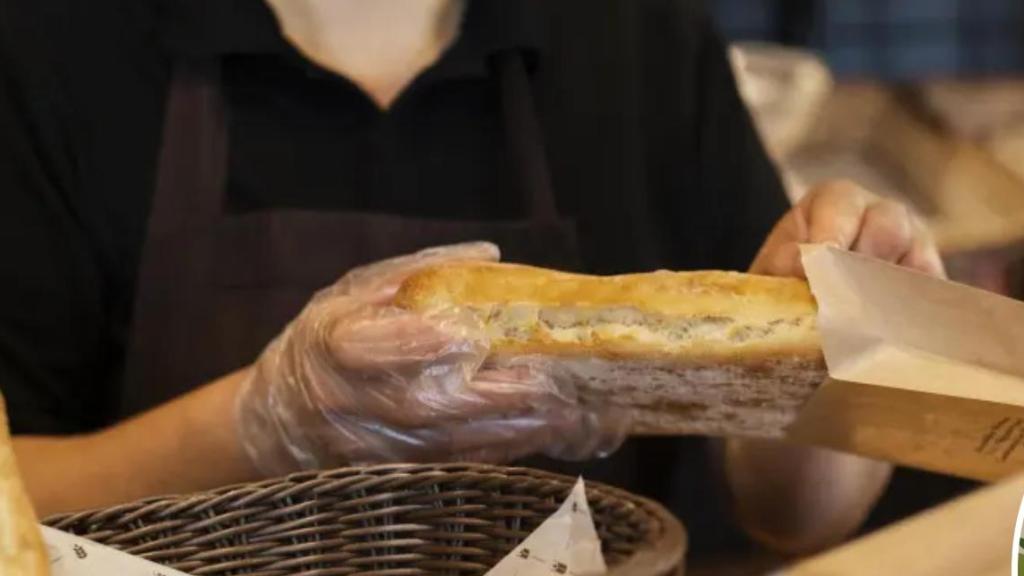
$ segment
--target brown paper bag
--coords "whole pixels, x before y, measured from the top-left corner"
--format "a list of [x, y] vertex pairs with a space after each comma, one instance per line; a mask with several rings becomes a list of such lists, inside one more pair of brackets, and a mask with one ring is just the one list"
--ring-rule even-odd
[[807, 403], [787, 434], [793, 440], [821, 445], [918, 468], [981, 480], [994, 480], [1024, 469], [1024, 303], [942, 280], [831, 247], [816, 245], [802, 248], [803, 263], [819, 308], [818, 326], [830, 378]]

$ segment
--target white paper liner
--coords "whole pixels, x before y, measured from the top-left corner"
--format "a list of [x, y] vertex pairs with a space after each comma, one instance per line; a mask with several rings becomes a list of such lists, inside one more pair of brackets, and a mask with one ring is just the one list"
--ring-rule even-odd
[[40, 526], [47, 547], [50, 560], [51, 576], [105, 576], [109, 575], [128, 576], [189, 576], [182, 572], [164, 567], [144, 559], [136, 557], [82, 538], [45, 526]]
[[[607, 571], [597, 533], [586, 497], [584, 483], [581, 477], [558, 510], [490, 571], [486, 576], [601, 576]], [[186, 574], [55, 529], [43, 525], [41, 529], [48, 549], [51, 566], [51, 576], [103, 576], [115, 574], [122, 576], [189, 576]]]
[[607, 572], [598, 537], [586, 497], [584, 483], [581, 477], [568, 497], [559, 509], [508, 555], [489, 571], [486, 576], [599, 576]]

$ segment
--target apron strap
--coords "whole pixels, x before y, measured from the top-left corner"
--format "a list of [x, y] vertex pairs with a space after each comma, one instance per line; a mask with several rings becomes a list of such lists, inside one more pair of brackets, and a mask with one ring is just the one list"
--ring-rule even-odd
[[506, 51], [496, 57], [495, 63], [499, 77], [506, 149], [509, 156], [511, 176], [527, 201], [532, 219], [542, 223], [558, 222], [559, 216], [546, 155], [542, 130], [536, 112], [532, 90], [522, 54], [517, 51]]
[[152, 234], [163, 235], [190, 225], [209, 226], [216, 222], [224, 208], [227, 162], [227, 131], [226, 114], [220, 88], [220, 65], [218, 59], [205, 59], [197, 62], [180, 62], [176, 64], [165, 115], [164, 138], [160, 152], [156, 187], [150, 212], [149, 228]]
[[217, 225], [224, 198], [223, 185], [226, 168], [226, 134], [223, 108], [218, 88], [219, 66], [214, 62], [176, 63], [167, 102], [156, 184], [150, 207], [146, 236], [140, 261], [130, 340], [127, 347], [119, 410], [121, 416], [129, 416], [168, 400], [198, 383], [186, 376], [179, 363], [200, 361], [186, 345], [195, 338], [191, 334], [210, 314], [204, 283], [210, 272], [213, 256], [208, 239]]

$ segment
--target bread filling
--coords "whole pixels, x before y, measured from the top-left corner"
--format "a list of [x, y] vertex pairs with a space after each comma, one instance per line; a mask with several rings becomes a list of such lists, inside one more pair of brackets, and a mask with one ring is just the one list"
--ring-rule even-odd
[[798, 342], [814, 336], [814, 318], [808, 315], [775, 318], [764, 321], [742, 321], [724, 316], [675, 316], [650, 314], [631, 307], [613, 308], [595, 308], [573, 307], [543, 308], [528, 304], [509, 304], [485, 310], [487, 328], [493, 338], [517, 341], [524, 341], [541, 335], [556, 342], [571, 343], [598, 340], [629, 340], [657, 346], [676, 346], [700, 343], [723, 343], [742, 344], [749, 341], [770, 339], [780, 342]]

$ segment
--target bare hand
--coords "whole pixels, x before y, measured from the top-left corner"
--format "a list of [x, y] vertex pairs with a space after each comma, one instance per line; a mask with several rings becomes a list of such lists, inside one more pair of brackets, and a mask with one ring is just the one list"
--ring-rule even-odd
[[[853, 533], [864, 520], [884, 490], [891, 473], [891, 465], [852, 455], [776, 441], [731, 439], [725, 442], [725, 468], [739, 521], [755, 539], [776, 550], [791, 553], [807, 553], [834, 545]], [[941, 277], [946, 274], [934, 241], [923, 222], [903, 203], [879, 197], [850, 182], [838, 181], [816, 186], [780, 220], [766, 240], [750, 268], [751, 273], [770, 275], [804, 277], [799, 248], [801, 243], [826, 243]]]
[[751, 273], [781, 276], [804, 277], [798, 246], [802, 243], [827, 243], [941, 277], [946, 275], [934, 241], [921, 219], [902, 203], [877, 196], [851, 182], [835, 181], [816, 186], [792, 209], [780, 220], [766, 240], [750, 268]]

